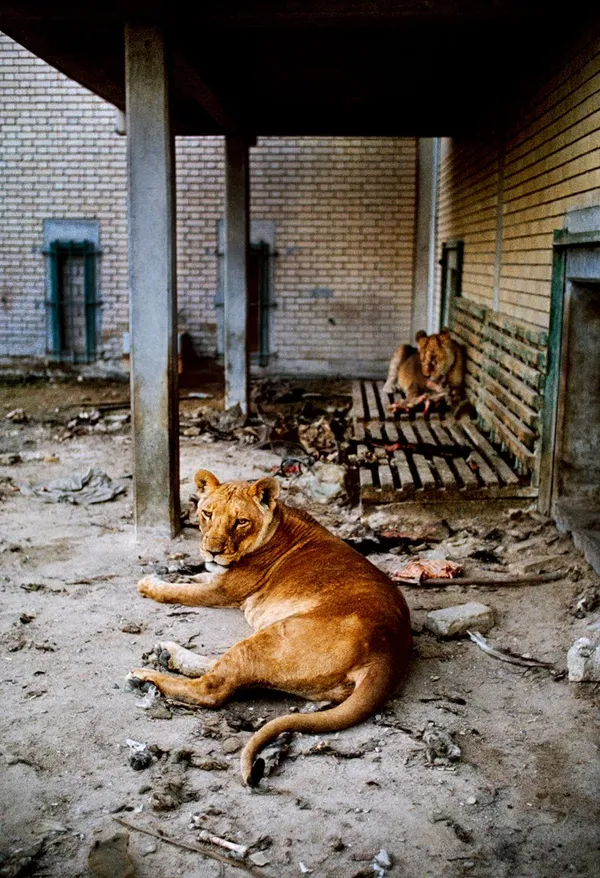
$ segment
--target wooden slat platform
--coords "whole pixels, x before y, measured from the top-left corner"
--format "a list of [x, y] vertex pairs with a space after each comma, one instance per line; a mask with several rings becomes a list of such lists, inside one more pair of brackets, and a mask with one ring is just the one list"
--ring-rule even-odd
[[538, 489], [527, 483], [526, 477], [515, 473], [474, 422], [466, 418], [456, 421], [451, 414], [439, 413], [409, 415], [389, 412], [389, 404], [400, 396], [391, 397], [384, 393], [382, 381], [358, 380], [353, 383], [352, 421], [357, 452], [361, 500], [368, 503], [395, 502], [401, 500], [436, 499], [535, 498]]

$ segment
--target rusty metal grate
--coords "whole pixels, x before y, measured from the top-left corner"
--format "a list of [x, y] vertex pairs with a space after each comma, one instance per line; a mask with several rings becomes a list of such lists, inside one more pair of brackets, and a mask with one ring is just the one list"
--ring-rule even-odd
[[517, 474], [473, 422], [467, 418], [456, 419], [448, 413], [433, 413], [422, 415], [391, 413], [387, 408], [396, 397], [383, 393], [381, 381], [356, 380], [353, 384], [353, 404], [352, 415], [361, 499], [365, 502], [390, 502], [409, 499], [448, 499], [452, 496], [462, 499], [537, 497], [537, 492], [524, 477]]

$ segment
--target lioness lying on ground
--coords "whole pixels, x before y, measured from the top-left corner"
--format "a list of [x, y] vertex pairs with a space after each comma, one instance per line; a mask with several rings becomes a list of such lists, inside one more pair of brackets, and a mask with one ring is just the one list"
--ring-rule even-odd
[[387, 378], [383, 388], [384, 392], [392, 394], [396, 387], [401, 391], [408, 402], [417, 402], [432, 394], [446, 394], [453, 405], [461, 400], [464, 392], [464, 351], [461, 345], [453, 339], [448, 329], [444, 328], [437, 334], [428, 335], [423, 331], [419, 331], [416, 336], [417, 350], [410, 345], [401, 345], [391, 359]]
[[198, 515], [206, 570], [189, 583], [170, 583], [149, 575], [138, 582], [139, 593], [158, 601], [196, 606], [241, 607], [256, 633], [233, 646], [213, 663], [175, 644], [160, 644], [169, 653], [169, 667], [195, 679], [135, 668], [130, 677], [154, 683], [165, 695], [207, 707], [218, 708], [241, 687], [259, 686], [274, 688], [312, 700], [337, 702], [337, 706], [322, 712], [286, 715], [266, 723], [247, 743], [241, 755], [241, 770], [245, 784], [257, 783], [262, 773], [262, 760], [254, 760], [261, 749], [284, 731], [319, 733], [347, 728], [371, 716], [393, 691], [407, 665], [411, 648], [411, 633], [408, 608], [402, 594], [380, 570], [304, 512], [278, 502], [279, 484], [274, 478], [260, 478], [256, 483], [232, 482], [221, 484], [212, 473], [201, 470], [194, 475], [199, 497]]

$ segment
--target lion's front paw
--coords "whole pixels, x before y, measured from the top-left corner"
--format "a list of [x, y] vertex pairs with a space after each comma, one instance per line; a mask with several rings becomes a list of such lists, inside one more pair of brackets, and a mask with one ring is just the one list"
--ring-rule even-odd
[[145, 597], [156, 599], [158, 595], [160, 595], [166, 583], [153, 573], [144, 577], [138, 581], [137, 586], [138, 592]]

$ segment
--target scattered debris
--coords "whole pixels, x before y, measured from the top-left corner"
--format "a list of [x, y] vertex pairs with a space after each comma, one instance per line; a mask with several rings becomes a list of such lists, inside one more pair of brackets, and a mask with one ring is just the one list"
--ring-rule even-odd
[[194, 767], [206, 771], [225, 771], [229, 769], [230, 765], [227, 761], [211, 756], [205, 757], [196, 757], [189, 763]]
[[41, 853], [44, 845], [43, 838], [23, 847], [16, 847], [15, 849], [4, 852], [0, 852], [0, 874], [1, 878], [18, 878], [23, 875], [30, 874], [29, 869]]
[[205, 846], [195, 845], [179, 841], [168, 836], [161, 832], [133, 825], [119, 817], [113, 816], [113, 819], [128, 829], [146, 834], [167, 843], [180, 848], [201, 854], [205, 856], [244, 870], [248, 873], [259, 878], [264, 878], [263, 873], [256, 871], [249, 866], [238, 859], [226, 856], [218, 853]]
[[345, 493], [346, 468], [339, 464], [317, 461], [311, 469], [294, 480], [293, 484], [300, 489], [309, 497], [320, 503], [327, 503], [335, 499], [342, 497]]
[[225, 849], [233, 854], [233, 855], [242, 859], [247, 856], [249, 850], [248, 846], [238, 844], [229, 840], [212, 834], [208, 830], [204, 829], [200, 831], [198, 836], [201, 841], [208, 842], [217, 846]]
[[540, 661], [525, 655], [518, 655], [506, 649], [502, 649], [491, 646], [479, 631], [473, 631], [469, 630], [465, 633], [485, 652], [491, 656], [498, 659], [509, 663], [527, 667], [533, 667], [554, 668], [553, 663], [549, 662]]
[[94, 878], [135, 878], [134, 866], [128, 854], [129, 838], [129, 832], [118, 831], [113, 833], [106, 832], [94, 840], [88, 855], [88, 866], [90, 874]]
[[462, 573], [464, 568], [459, 563], [441, 559], [425, 560], [410, 562], [402, 569], [393, 573], [391, 577], [393, 581], [400, 581], [409, 580], [421, 582], [423, 580], [435, 578], [450, 579], [457, 577]]
[[172, 719], [173, 715], [171, 711], [164, 703], [155, 703], [148, 708], [147, 715], [150, 719], [163, 720], [168, 720]]
[[364, 556], [400, 549], [406, 550], [411, 540], [408, 536], [399, 532], [383, 532], [379, 534], [373, 531], [368, 531], [364, 536], [350, 537], [343, 540], [349, 545]]
[[56, 480], [45, 485], [34, 487], [27, 485], [19, 486], [22, 494], [35, 496], [45, 502], [62, 503], [70, 503], [74, 505], [90, 505], [109, 501], [126, 492], [126, 485], [115, 482], [102, 470], [91, 468], [84, 473]]
[[595, 643], [588, 637], [580, 637], [569, 649], [567, 655], [567, 661], [569, 680], [571, 682], [600, 682], [600, 644], [597, 639]]
[[576, 618], [583, 618], [598, 607], [600, 603], [600, 588], [597, 586], [591, 586], [584, 591], [584, 592], [577, 596], [575, 606], [572, 612]]
[[[460, 577], [460, 585], [467, 587], [480, 586], [488, 588], [537, 585], [560, 580], [564, 578], [563, 572], [534, 575], [514, 575], [498, 577], [487, 576], [483, 577]], [[422, 585], [429, 588], [444, 587], [452, 584], [452, 580], [446, 579], [402, 580], [398, 580], [405, 585]], [[392, 572], [391, 579], [397, 579]]]
[[350, 760], [348, 759], [362, 758], [369, 749], [376, 749], [376, 743], [371, 747], [366, 746], [361, 749], [347, 750], [341, 750], [335, 747], [329, 742], [325, 740], [321, 740], [309, 747], [303, 754], [304, 756], [323, 755], [332, 755], [339, 759]]
[[14, 423], [28, 423], [28, 417], [23, 408], [17, 408], [6, 414], [5, 419], [11, 421]]
[[393, 862], [391, 856], [383, 847], [375, 856], [372, 865], [372, 869], [376, 878], [384, 878], [386, 872], [392, 868]]
[[0, 455], [0, 466], [10, 466], [24, 462], [21, 454], [17, 453], [4, 453]]
[[460, 760], [462, 754], [462, 750], [455, 742], [452, 737], [451, 733], [444, 729], [438, 728], [431, 722], [429, 729], [425, 730], [422, 736], [422, 740], [426, 748], [425, 754], [428, 765], [447, 766], [451, 763]]
[[170, 766], [164, 772], [155, 786], [151, 799], [151, 808], [156, 811], [169, 811], [177, 809], [184, 802], [194, 801], [199, 797], [196, 792], [188, 787], [186, 776], [186, 764], [181, 762]]
[[468, 629], [475, 627], [484, 632], [490, 631], [494, 624], [494, 616], [493, 611], [489, 606], [475, 602], [470, 602], [465, 604], [457, 605], [429, 612], [426, 616], [424, 626], [439, 637], [449, 637], [458, 636], [468, 633]]
[[327, 417], [323, 415], [319, 418], [311, 423], [307, 424], [299, 424], [298, 429], [299, 441], [309, 454], [311, 454], [317, 459], [324, 454], [332, 453], [337, 450], [337, 441]]
[[132, 768], [137, 771], [145, 769], [151, 766], [155, 759], [155, 755], [151, 752], [146, 743], [139, 742], [132, 739], [126, 739], [125, 743], [130, 749], [129, 763]]
[[292, 733], [287, 732], [279, 735], [275, 741], [261, 752], [262, 772], [261, 778], [269, 776], [275, 773], [283, 761], [289, 756], [291, 748], [291, 744], [293, 736]]

